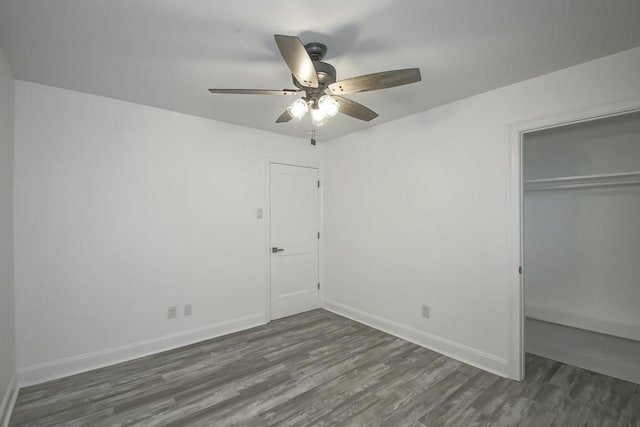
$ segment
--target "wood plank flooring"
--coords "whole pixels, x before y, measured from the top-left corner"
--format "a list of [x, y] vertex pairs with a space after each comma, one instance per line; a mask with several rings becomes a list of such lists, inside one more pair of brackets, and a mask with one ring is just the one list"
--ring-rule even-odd
[[260, 327], [159, 354], [26, 388], [20, 391], [10, 426], [406, 426], [640, 426], [640, 386], [534, 356], [527, 356], [527, 381], [519, 382], [504, 379], [323, 310], [314, 310]]

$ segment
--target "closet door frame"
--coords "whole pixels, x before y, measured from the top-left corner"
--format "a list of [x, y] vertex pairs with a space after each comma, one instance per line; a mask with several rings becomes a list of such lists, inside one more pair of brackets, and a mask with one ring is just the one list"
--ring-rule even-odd
[[509, 351], [509, 377], [515, 380], [524, 380], [525, 372], [524, 327], [525, 323], [524, 300], [524, 287], [522, 269], [527, 268], [524, 264], [523, 233], [524, 226], [523, 219], [523, 187], [522, 164], [522, 148], [523, 138], [526, 133], [627, 114], [640, 111], [640, 97], [619, 102], [605, 104], [586, 109], [571, 111], [546, 117], [513, 124], [509, 126], [510, 142], [510, 167], [508, 228], [510, 261], [509, 269], [511, 272], [509, 276], [510, 291], [510, 323], [511, 327]]

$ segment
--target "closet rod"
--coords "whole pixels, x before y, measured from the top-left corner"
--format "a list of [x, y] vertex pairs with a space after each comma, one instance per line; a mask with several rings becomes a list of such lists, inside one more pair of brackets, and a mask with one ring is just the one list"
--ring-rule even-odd
[[527, 180], [523, 182], [525, 191], [536, 191], [553, 190], [602, 187], [626, 185], [635, 185], [640, 184], [640, 172], [633, 172], [606, 174], [563, 177], [546, 179]]

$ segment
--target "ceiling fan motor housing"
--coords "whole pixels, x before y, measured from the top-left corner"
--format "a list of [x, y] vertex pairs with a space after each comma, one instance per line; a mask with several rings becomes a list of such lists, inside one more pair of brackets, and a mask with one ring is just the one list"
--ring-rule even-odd
[[326, 55], [328, 49], [324, 44], [317, 42], [309, 42], [304, 47], [312, 61], [316, 71], [318, 82], [318, 88], [311, 88], [302, 84], [292, 75], [294, 85], [299, 88], [305, 90], [307, 99], [317, 101], [318, 98], [324, 94], [324, 92], [328, 85], [336, 81], [336, 70], [332, 65], [321, 61]]
[[311, 88], [302, 84], [292, 75], [292, 79], [295, 86], [306, 91], [307, 98], [312, 99], [316, 99], [323, 95], [327, 86], [336, 81], [336, 70], [332, 65], [315, 59], [313, 63], [317, 74], [318, 84], [318, 88]]

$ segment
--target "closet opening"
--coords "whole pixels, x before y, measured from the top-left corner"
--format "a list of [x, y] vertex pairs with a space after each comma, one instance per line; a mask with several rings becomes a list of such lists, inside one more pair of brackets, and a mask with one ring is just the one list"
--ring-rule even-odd
[[523, 352], [529, 353], [640, 384], [640, 241], [640, 110], [522, 133], [521, 152], [522, 202], [521, 211], [522, 306], [524, 311]]

